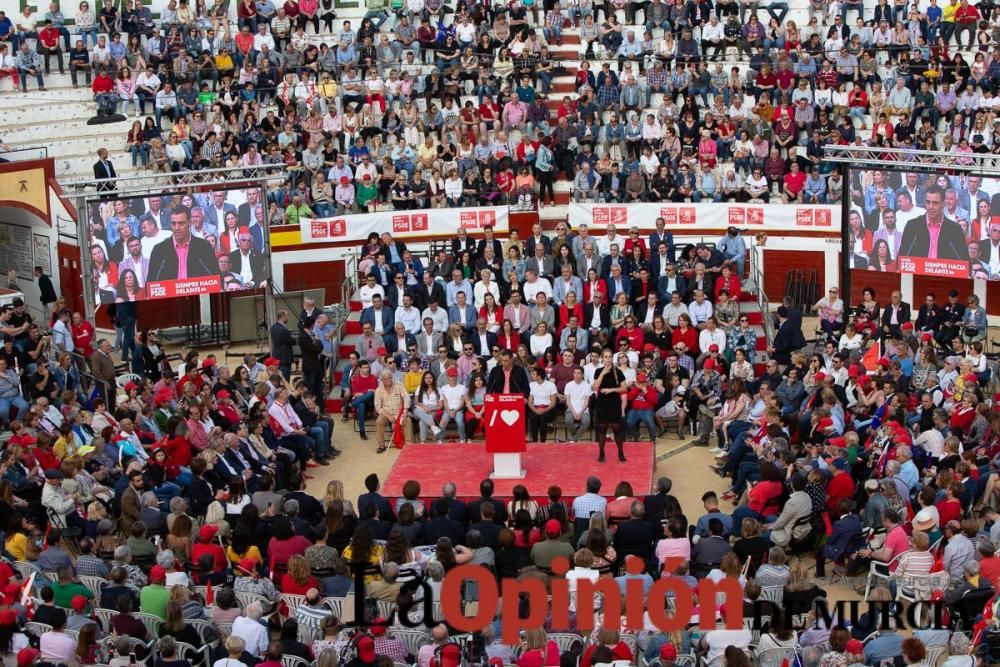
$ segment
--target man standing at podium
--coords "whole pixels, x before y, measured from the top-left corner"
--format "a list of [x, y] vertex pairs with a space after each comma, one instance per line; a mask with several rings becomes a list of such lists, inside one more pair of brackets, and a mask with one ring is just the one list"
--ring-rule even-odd
[[529, 382], [527, 374], [524, 368], [513, 363], [513, 353], [505, 348], [500, 354], [500, 363], [490, 372], [487, 382], [486, 389], [487, 393], [506, 393], [522, 394], [526, 399], [529, 393]]

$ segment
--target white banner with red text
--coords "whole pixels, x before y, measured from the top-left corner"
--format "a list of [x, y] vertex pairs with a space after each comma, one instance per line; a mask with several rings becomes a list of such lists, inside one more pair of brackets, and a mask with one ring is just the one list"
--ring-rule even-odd
[[605, 204], [571, 203], [568, 209], [568, 219], [574, 230], [580, 223], [596, 228], [591, 232], [598, 235], [609, 223], [621, 227], [637, 227], [644, 230], [654, 230], [657, 218], [663, 218], [666, 228], [685, 227], [684, 231], [711, 230], [723, 230], [730, 226], [748, 230], [760, 229], [766, 231], [784, 230], [791, 231], [813, 230], [834, 233], [840, 233], [840, 207], [831, 205], [742, 204], [730, 203], [653, 203]]
[[471, 207], [467, 208], [455, 208], [385, 211], [373, 213], [337, 216], [326, 218], [304, 218], [300, 220], [301, 243], [324, 243], [355, 240], [362, 241], [372, 232], [381, 233], [390, 232], [394, 238], [404, 239], [412, 237], [453, 237], [458, 229], [463, 227], [471, 232], [481, 232], [486, 226], [492, 226], [494, 233], [506, 233], [509, 228], [508, 208], [504, 207]]

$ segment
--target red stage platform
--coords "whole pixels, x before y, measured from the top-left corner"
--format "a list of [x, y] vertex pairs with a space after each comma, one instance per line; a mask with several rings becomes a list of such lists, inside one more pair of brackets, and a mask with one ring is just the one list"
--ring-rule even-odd
[[[523, 479], [495, 479], [495, 495], [500, 498], [510, 497], [514, 485], [524, 484], [534, 498], [544, 498], [550, 485], [560, 485], [564, 497], [572, 498], [585, 493], [586, 479], [593, 474], [602, 480], [601, 495], [610, 497], [619, 481], [628, 481], [637, 495], [649, 493], [655, 462], [655, 451], [651, 442], [625, 442], [626, 463], [618, 463], [616, 447], [610, 441], [606, 448], [606, 462], [597, 464], [598, 447], [596, 442], [582, 443], [529, 443], [521, 460], [526, 473]], [[479, 483], [492, 473], [492, 455], [486, 452], [484, 443], [406, 444], [383, 484], [382, 493], [390, 497], [400, 496], [403, 483], [411, 479], [420, 482], [422, 498], [436, 498], [445, 482], [454, 481], [462, 498], [478, 498]]]

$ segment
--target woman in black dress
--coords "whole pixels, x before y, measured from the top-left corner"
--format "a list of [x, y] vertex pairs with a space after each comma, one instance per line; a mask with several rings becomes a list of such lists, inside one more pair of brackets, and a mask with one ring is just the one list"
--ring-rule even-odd
[[623, 396], [626, 390], [626, 379], [623, 373], [614, 366], [612, 349], [606, 347], [602, 354], [603, 367], [594, 380], [592, 385], [597, 395], [594, 408], [594, 417], [595, 433], [599, 447], [598, 463], [605, 461], [605, 440], [609, 427], [612, 431], [618, 451], [618, 459], [621, 463], [626, 461], [623, 451], [624, 431], [622, 427], [623, 411]]

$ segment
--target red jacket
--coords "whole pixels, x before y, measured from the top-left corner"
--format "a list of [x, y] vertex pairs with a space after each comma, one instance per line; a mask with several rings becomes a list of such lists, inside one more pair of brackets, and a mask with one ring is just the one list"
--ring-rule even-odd
[[849, 473], [845, 472], [841, 472], [832, 477], [827, 486], [827, 499], [826, 508], [830, 510], [836, 509], [838, 503], [841, 498], [845, 498], [849, 499], [853, 497], [855, 488], [854, 482]]
[[58, 28], [51, 26], [47, 26], [39, 32], [39, 41], [48, 48], [54, 48], [58, 46], [60, 35]]
[[94, 94], [111, 93], [114, 87], [113, 81], [109, 76], [98, 74], [94, 79], [92, 85], [92, 90]]
[[960, 5], [956, 10], [954, 17], [956, 23], [966, 23], [978, 21], [981, 17], [979, 10], [973, 5]]
[[655, 409], [658, 399], [658, 394], [655, 388], [651, 385], [647, 385], [645, 392], [637, 386], [633, 386], [628, 393], [628, 398], [629, 406], [634, 409]]
[[163, 446], [167, 453], [167, 460], [170, 464], [184, 467], [189, 466], [192, 458], [191, 447], [190, 442], [184, 437], [175, 437], [164, 442]]
[[550, 640], [547, 645], [544, 656], [541, 649], [536, 649], [525, 651], [516, 661], [517, 667], [557, 667], [560, 663], [560, 652], [555, 642]]

